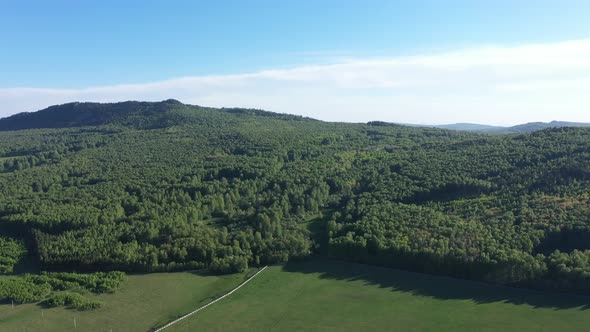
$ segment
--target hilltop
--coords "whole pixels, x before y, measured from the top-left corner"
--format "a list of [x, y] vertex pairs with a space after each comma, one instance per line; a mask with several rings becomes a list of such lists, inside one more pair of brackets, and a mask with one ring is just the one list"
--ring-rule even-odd
[[150, 129], [161, 128], [198, 122], [209, 121], [215, 122], [215, 118], [232, 115], [257, 116], [279, 118], [287, 120], [299, 120], [304, 118], [298, 116], [274, 113], [256, 109], [234, 108], [223, 108], [219, 109], [183, 104], [175, 99], [170, 99], [160, 102], [145, 102], [131, 101], [115, 103], [105, 103], [75, 102], [59, 105], [51, 106], [45, 109], [34, 112], [21, 113], [8, 117], [0, 119], [0, 131], [49, 128], [70, 128], [90, 126], [116, 125], [140, 129]]

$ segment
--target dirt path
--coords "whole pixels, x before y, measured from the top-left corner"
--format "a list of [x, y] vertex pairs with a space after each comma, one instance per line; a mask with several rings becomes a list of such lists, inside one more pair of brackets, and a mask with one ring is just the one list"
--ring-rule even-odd
[[185, 315], [157, 329], [153, 330], [154, 332], [158, 332], [163, 330], [194, 314], [219, 301], [229, 296], [254, 278], [269, 266], [265, 266], [259, 270], [259, 271], [226, 294], [204, 305]]

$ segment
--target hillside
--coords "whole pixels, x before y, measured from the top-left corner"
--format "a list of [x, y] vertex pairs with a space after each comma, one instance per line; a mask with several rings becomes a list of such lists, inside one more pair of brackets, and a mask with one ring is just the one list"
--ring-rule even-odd
[[[0, 260], [3, 273], [46, 270], [59, 271], [121, 270], [131, 272], [145, 272], [207, 269], [215, 273], [241, 272], [252, 266], [284, 262], [325, 252], [332, 258], [509, 285], [590, 293], [590, 157], [590, 128], [552, 128], [519, 135], [492, 135], [395, 125], [331, 123], [256, 110], [238, 109], [212, 109], [166, 101], [160, 103], [68, 104], [1, 120], [0, 145], [0, 239], [3, 249]], [[317, 216], [325, 233], [323, 249], [304, 225]], [[41, 287], [42, 293], [18, 297], [32, 301], [49, 294], [30, 277], [23, 279], [24, 287]], [[17, 298], [7, 290], [0, 283], [0, 297]]]
[[[150, 127], [158, 125], [161, 122], [166, 123], [167, 117], [172, 109], [181, 105], [179, 102], [171, 100], [160, 103], [134, 102], [129, 102], [110, 104], [88, 103], [71, 103], [60, 105], [52, 106], [37, 112], [17, 114], [6, 118], [0, 119], [0, 130], [15, 130], [45, 128], [64, 128], [88, 126], [95, 126], [111, 124], [125, 124], [130, 123], [130, 119], [136, 118], [134, 125]], [[143, 123], [147, 120], [146, 124]]]
[[140, 102], [132, 101], [106, 104], [96, 103], [81, 103], [77, 102], [52, 106], [36, 112], [18, 114], [0, 119], [0, 131], [49, 128], [68, 128], [90, 126], [116, 125], [139, 129], [154, 129], [195, 122], [211, 122], [216, 117], [226, 115], [244, 115], [274, 117], [288, 119], [301, 119], [301, 117], [275, 113], [252, 109], [233, 108], [223, 109], [215, 109], [183, 104], [176, 100], [171, 99], [160, 102]]

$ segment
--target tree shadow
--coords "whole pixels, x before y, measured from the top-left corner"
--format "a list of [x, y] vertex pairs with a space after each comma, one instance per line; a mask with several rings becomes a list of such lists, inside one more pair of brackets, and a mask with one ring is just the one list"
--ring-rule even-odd
[[36, 258], [29, 254], [18, 261], [14, 266], [12, 274], [17, 275], [30, 273], [31, 274], [37, 274], [41, 272], [38, 261]]
[[404, 292], [414, 295], [428, 297], [441, 300], [470, 300], [477, 304], [502, 303], [508, 303], [518, 305], [530, 305], [535, 308], [570, 309], [586, 310], [590, 309], [590, 296], [586, 296], [528, 289], [508, 287], [480, 282], [404, 271], [388, 268], [324, 259], [309, 259], [311, 260], [289, 262], [282, 267], [284, 271], [295, 273], [318, 274], [321, 279], [329, 279], [347, 281], [363, 281], [367, 285], [372, 285], [398, 292]]

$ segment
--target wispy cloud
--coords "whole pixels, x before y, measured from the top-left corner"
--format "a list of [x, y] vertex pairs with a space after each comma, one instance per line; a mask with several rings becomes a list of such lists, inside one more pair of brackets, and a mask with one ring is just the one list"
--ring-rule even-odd
[[156, 82], [75, 89], [19, 88], [0, 89], [0, 117], [24, 111], [33, 111], [54, 104], [76, 101], [111, 102], [129, 100], [158, 100], [174, 98], [187, 103], [211, 106], [227, 106], [254, 107], [273, 111], [305, 115], [326, 120], [363, 122], [371, 120], [422, 123], [476, 122], [495, 124], [510, 124], [531, 121], [547, 121], [555, 119], [590, 122], [590, 39], [557, 43], [528, 45], [513, 47], [486, 46], [443, 53], [373, 59], [350, 59], [330, 65], [304, 66], [287, 69], [267, 70], [248, 74], [186, 77]]

